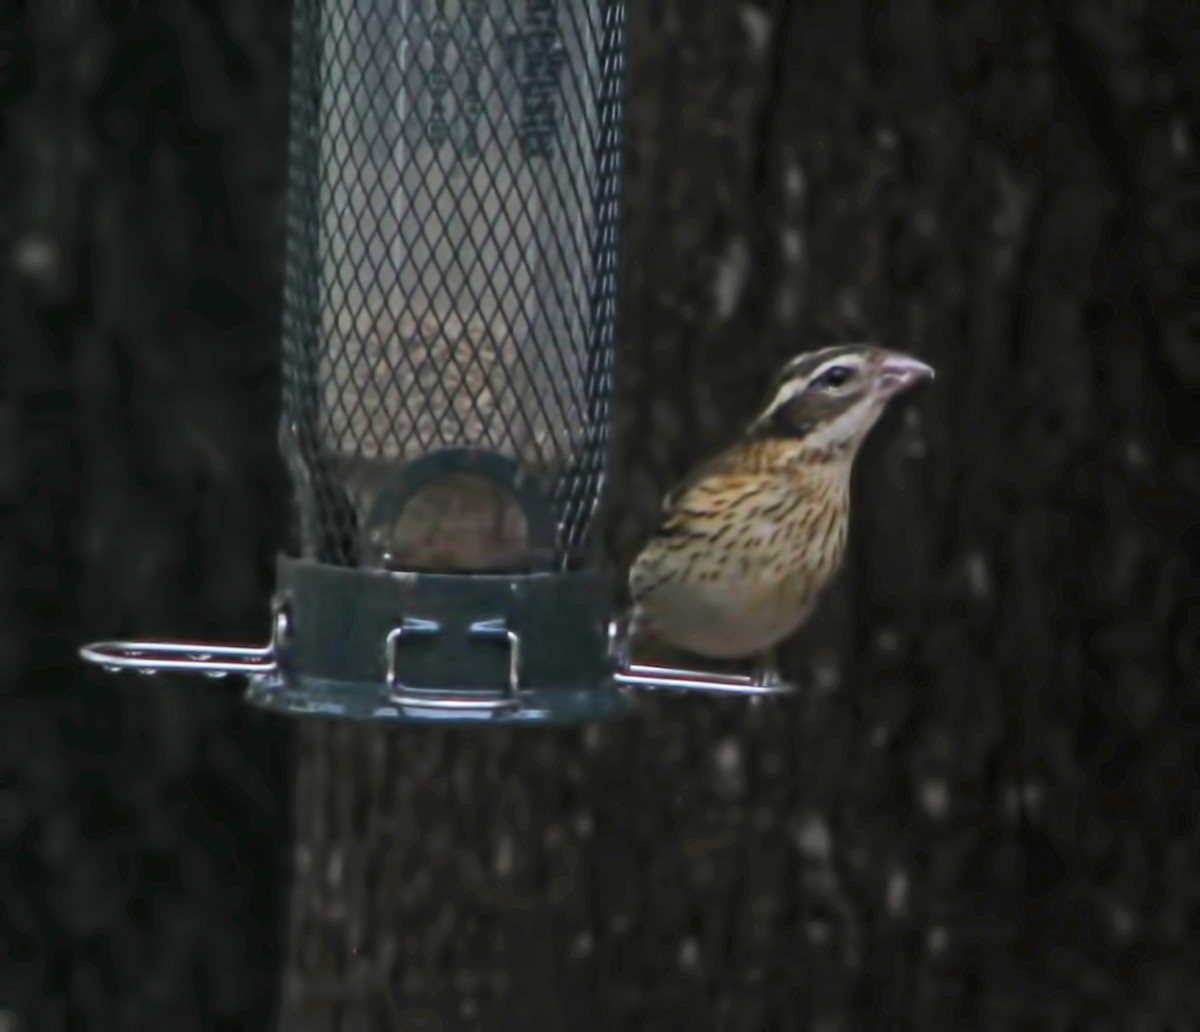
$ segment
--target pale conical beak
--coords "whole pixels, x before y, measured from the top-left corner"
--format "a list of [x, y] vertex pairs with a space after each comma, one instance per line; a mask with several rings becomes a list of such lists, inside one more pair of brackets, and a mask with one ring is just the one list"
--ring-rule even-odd
[[907, 390], [921, 381], [934, 378], [935, 372], [931, 366], [908, 355], [893, 353], [884, 358], [878, 369], [876, 380], [875, 391], [880, 396], [889, 397]]

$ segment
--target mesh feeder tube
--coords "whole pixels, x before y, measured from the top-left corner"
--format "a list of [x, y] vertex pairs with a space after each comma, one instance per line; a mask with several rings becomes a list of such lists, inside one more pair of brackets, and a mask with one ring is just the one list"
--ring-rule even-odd
[[[591, 0], [298, 0], [295, 22], [285, 327], [284, 447], [298, 487], [300, 553], [336, 564], [366, 563], [400, 570], [493, 572], [569, 566], [578, 559], [598, 493], [606, 456], [615, 304], [616, 234], [624, 28], [621, 5]], [[370, 524], [380, 494], [400, 467], [431, 454], [461, 455], [464, 450], [505, 456], [528, 488], [541, 494], [556, 526], [550, 552], [531, 539], [530, 517], [501, 482], [454, 463], [412, 495], [390, 525]]]
[[585, 720], [622, 710], [609, 641], [611, 594], [606, 579], [582, 561], [607, 462], [615, 316], [625, 29], [623, 4], [609, 0], [297, 0], [294, 21], [284, 312], [284, 392], [280, 439], [293, 484], [293, 545], [278, 566], [276, 640], [281, 676], [253, 680], [250, 698], [273, 708], [376, 718]]

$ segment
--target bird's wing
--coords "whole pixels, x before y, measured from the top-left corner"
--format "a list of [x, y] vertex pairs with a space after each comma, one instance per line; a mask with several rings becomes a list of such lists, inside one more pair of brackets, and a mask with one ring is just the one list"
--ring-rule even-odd
[[679, 483], [665, 494], [662, 504], [660, 520], [655, 532], [659, 536], [670, 537], [689, 536], [702, 533], [703, 517], [709, 511], [717, 477], [729, 467], [726, 456], [722, 454], [707, 460], [694, 469]]
[[726, 450], [702, 463], [665, 497], [657, 533], [666, 536], [681, 536], [708, 533], [710, 524], [722, 521], [728, 509], [739, 508], [754, 496], [766, 492], [778, 493], [781, 475], [787, 478], [786, 496], [795, 504], [817, 492], [819, 486], [793, 467], [780, 462], [771, 450], [754, 445], [740, 445]]
[[668, 514], [678, 506], [686, 496], [696, 488], [712, 478], [732, 472], [738, 467], [733, 448], [727, 450], [705, 460], [691, 470], [682, 480], [666, 493], [663, 500], [662, 509], [664, 515]]

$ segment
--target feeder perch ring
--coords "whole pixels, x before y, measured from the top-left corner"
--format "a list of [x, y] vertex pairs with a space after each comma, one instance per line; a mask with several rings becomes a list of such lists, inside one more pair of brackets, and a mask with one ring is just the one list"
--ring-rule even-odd
[[[276, 614], [276, 642], [260, 647], [165, 641], [101, 641], [80, 648], [81, 659], [110, 673], [131, 672], [147, 675], [174, 672], [225, 678], [238, 675], [253, 678], [272, 678], [283, 667], [281, 629], [288, 627], [286, 609]], [[444, 690], [406, 686], [400, 680], [396, 646], [404, 633], [430, 633], [434, 622], [413, 620], [392, 630], [386, 637], [388, 702], [415, 710], [492, 712], [520, 709], [520, 635], [499, 625], [476, 624], [474, 629], [490, 636], [502, 633], [510, 646], [510, 669], [506, 695], [497, 699], [448, 694]], [[613, 668], [612, 682], [625, 692], [658, 691], [754, 697], [791, 694], [795, 687], [770, 676], [721, 674], [694, 669], [631, 663]], [[260, 696], [270, 688], [261, 683], [251, 690], [251, 696]]]

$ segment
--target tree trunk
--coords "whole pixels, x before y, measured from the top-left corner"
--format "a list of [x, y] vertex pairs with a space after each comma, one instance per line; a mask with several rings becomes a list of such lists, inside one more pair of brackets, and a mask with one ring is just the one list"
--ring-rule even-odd
[[794, 702], [651, 701], [635, 721], [580, 731], [401, 730], [319, 725], [303, 727], [292, 937], [282, 1028], [586, 1028], [605, 1029], [973, 1027], [1167, 1020], [1200, 1004], [1187, 921], [1199, 893], [1188, 872], [1197, 836], [1182, 772], [1197, 744], [1196, 714], [1175, 700], [1197, 668], [1187, 606], [1197, 583], [1180, 538], [1190, 517], [1175, 499], [1200, 485], [1196, 454], [1182, 450], [1187, 389], [1198, 380], [1183, 297], [1196, 237], [1183, 229], [1195, 204], [1196, 99], [1179, 78], [1181, 26], [1080, 4], [1069, 17], [978, 2], [808, 5], [794, 1], [759, 5], [632, 3], [632, 84], [620, 379], [618, 475], [608, 496], [606, 549], [619, 564], [635, 551], [665, 486], [741, 424], [779, 360], [827, 339], [874, 339], [927, 356], [940, 375], [874, 433], [857, 480], [853, 557], [832, 599], [786, 656], [804, 691]]

